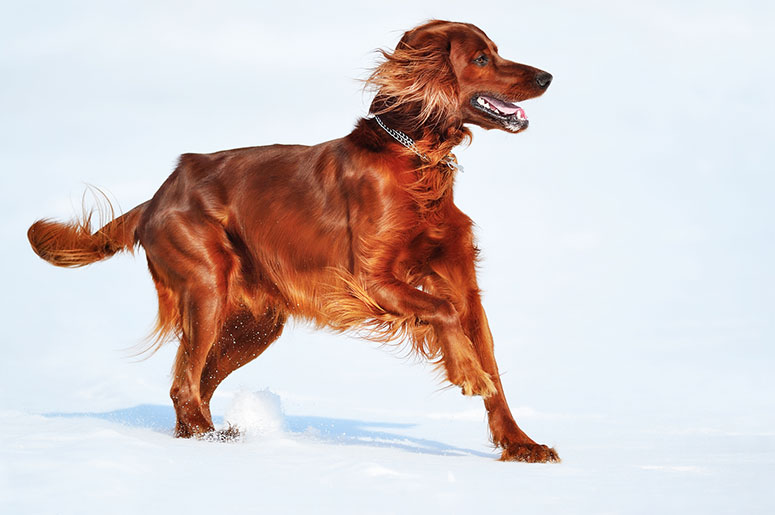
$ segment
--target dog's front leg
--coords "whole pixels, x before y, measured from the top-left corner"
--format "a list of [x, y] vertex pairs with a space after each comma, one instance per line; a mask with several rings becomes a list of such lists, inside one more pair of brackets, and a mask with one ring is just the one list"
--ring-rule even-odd
[[503, 449], [501, 460], [508, 461], [549, 462], [559, 462], [559, 457], [555, 450], [545, 445], [538, 444], [533, 440], [519, 427], [514, 419], [507, 402], [499, 375], [498, 368], [495, 358], [493, 340], [486, 315], [479, 299], [478, 292], [470, 292], [468, 304], [468, 309], [462, 318], [464, 330], [473, 343], [483, 368], [492, 378], [497, 392], [484, 400], [492, 440], [495, 445]]
[[463, 395], [477, 395], [487, 398], [497, 392], [491, 376], [482, 368], [480, 359], [471, 341], [464, 332], [460, 317], [455, 307], [450, 301], [419, 290], [394, 278], [390, 278], [379, 282], [372, 291], [376, 301], [386, 310], [398, 315], [415, 317], [430, 325], [433, 329], [442, 354], [442, 360], [448, 381], [461, 387]]
[[486, 314], [482, 305], [476, 275], [473, 245], [458, 243], [457, 252], [448, 250], [448, 254], [459, 256], [454, 260], [437, 261], [432, 264], [434, 274], [428, 277], [426, 285], [429, 292], [442, 298], [448, 299], [455, 308], [465, 335], [472, 343], [482, 368], [492, 380], [495, 388], [494, 394], [484, 399], [492, 441], [497, 446], [503, 449], [501, 460], [508, 461], [549, 462], [559, 461], [559, 457], [553, 449], [535, 442], [518, 426], [509, 408], [500, 378], [494, 352], [494, 343]]

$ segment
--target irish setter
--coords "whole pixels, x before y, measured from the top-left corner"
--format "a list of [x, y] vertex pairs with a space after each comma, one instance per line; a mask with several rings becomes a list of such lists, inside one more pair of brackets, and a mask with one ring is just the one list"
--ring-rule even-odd
[[453, 185], [458, 166], [450, 150], [471, 136], [466, 124], [518, 133], [529, 126], [523, 110], [513, 103], [542, 95], [553, 79], [549, 73], [501, 58], [495, 45], [480, 29], [470, 24], [432, 20], [405, 33], [392, 53], [388, 51], [367, 82], [376, 90], [368, 118], [360, 118], [350, 135], [314, 146], [273, 145], [182, 156], [176, 168], [152, 198], [91, 233], [88, 218], [66, 224], [42, 219], [31, 226], [27, 235], [38, 256], [57, 266], [80, 267], [141, 244], [159, 296], [157, 344], [174, 335], [180, 341], [173, 371], [171, 395], [177, 415], [176, 436], [189, 437], [214, 431], [209, 404], [215, 389], [230, 373], [259, 356], [279, 336], [288, 317], [297, 317], [337, 331], [360, 331], [373, 340], [409, 342], [413, 350], [435, 362], [448, 380], [467, 394], [484, 398], [493, 443], [503, 449], [501, 459], [534, 462], [559, 461], [556, 451], [533, 441], [518, 427], [507, 404], [493, 351], [493, 342], [476, 280], [476, 253], [471, 220], [453, 202]]

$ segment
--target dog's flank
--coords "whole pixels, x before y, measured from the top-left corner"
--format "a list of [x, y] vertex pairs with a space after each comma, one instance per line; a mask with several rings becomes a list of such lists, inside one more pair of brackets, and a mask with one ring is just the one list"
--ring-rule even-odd
[[519, 133], [529, 126], [524, 110], [514, 103], [541, 95], [552, 81], [549, 73], [500, 58], [496, 47], [478, 27], [468, 24], [433, 20], [404, 34], [394, 51], [383, 53], [383, 59], [367, 82], [376, 91], [370, 110], [391, 132], [400, 131], [413, 140], [418, 154], [399, 143], [372, 118], [361, 118], [348, 136], [314, 146], [278, 145], [230, 150], [208, 154], [185, 154], [154, 197], [91, 234], [88, 217], [72, 224], [37, 221], [27, 233], [37, 255], [58, 266], [79, 267], [142, 244], [159, 298], [156, 343], [173, 336], [179, 340], [171, 393], [177, 416], [176, 435], [186, 437], [206, 434], [214, 430], [209, 404], [214, 391], [230, 373], [259, 356], [280, 335], [289, 316], [341, 331], [353, 331], [384, 343], [406, 341], [414, 352], [435, 362], [448, 381], [459, 386], [464, 394], [483, 396], [493, 443], [503, 449], [502, 460], [559, 461], [555, 450], [536, 443], [517, 426], [507, 405], [493, 351], [493, 342], [476, 279], [476, 253], [471, 220], [454, 205], [453, 189], [456, 170], [447, 166], [453, 148], [471, 137], [467, 124]]

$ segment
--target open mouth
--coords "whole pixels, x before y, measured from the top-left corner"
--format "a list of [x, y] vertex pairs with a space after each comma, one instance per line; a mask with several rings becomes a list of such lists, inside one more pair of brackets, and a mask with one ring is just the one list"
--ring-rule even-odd
[[529, 122], [523, 109], [516, 104], [502, 100], [490, 94], [477, 94], [472, 97], [471, 104], [476, 108], [485, 113], [490, 117], [502, 123], [505, 129], [516, 132], [527, 128]]

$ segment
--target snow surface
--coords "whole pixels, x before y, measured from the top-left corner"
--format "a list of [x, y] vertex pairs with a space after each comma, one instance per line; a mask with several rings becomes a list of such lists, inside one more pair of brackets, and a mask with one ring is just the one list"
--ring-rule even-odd
[[772, 454], [758, 455], [772, 440], [772, 435], [730, 435], [698, 430], [675, 435], [623, 426], [618, 421], [552, 417], [553, 424], [534, 424], [534, 416], [521, 419], [560, 436], [564, 461], [562, 465], [534, 465], [496, 462], [473, 436], [481, 437], [481, 415], [461, 418], [460, 414], [392, 413], [382, 417], [345, 418], [282, 414], [277, 396], [266, 391], [237, 394], [223, 422], [239, 423], [245, 434], [236, 444], [171, 439], [174, 411], [168, 405], [141, 405], [100, 413], [59, 412], [36, 415], [14, 412], [3, 412], [2, 457], [5, 468], [4, 513], [103, 513], [243, 511], [281, 513], [400, 513], [481, 511], [547, 513], [739, 513], [741, 503], [747, 513], [766, 513], [771, 507], [765, 496], [771, 485]]
[[[227, 2], [18, 2], [4, 7], [0, 23], [0, 228], [4, 293], [0, 298], [4, 332], [0, 365], [0, 514], [207, 513], [461, 513], [466, 512], [588, 514], [767, 514], [775, 512], [775, 378], [775, 274], [773, 94], [774, 5], [770, 2], [490, 2], [485, 10], [457, 1], [394, 2], [390, 8], [359, 2]], [[506, 391], [518, 423], [536, 440], [556, 447], [564, 462], [558, 465], [501, 464], [488, 444], [483, 405], [439, 383], [427, 366], [396, 357], [372, 344], [291, 324], [264, 356], [227, 378], [212, 402], [218, 425], [240, 424], [245, 438], [233, 443], [173, 439], [174, 414], [168, 396], [173, 345], [144, 362], [127, 357], [152, 327], [157, 302], [141, 251], [78, 270], [55, 269], [33, 256], [24, 235], [31, 221], [41, 217], [67, 218], [79, 211], [84, 182], [108, 191], [124, 211], [149, 198], [170, 172], [178, 154], [272, 143], [316, 143], [346, 134], [369, 102], [357, 81], [374, 62], [373, 48], [393, 46], [403, 30], [431, 17], [471, 21], [495, 39], [503, 56], [548, 70], [556, 78], [545, 97], [522, 103], [532, 127], [521, 136], [474, 129], [474, 143], [455, 152], [466, 171], [457, 180], [456, 201], [475, 220], [483, 258], [480, 277]]]

